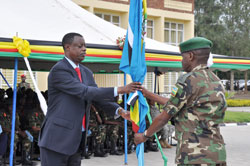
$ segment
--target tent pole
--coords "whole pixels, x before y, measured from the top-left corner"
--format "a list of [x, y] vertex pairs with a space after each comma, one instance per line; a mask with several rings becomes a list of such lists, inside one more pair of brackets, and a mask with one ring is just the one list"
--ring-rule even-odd
[[10, 153], [9, 159], [10, 161], [10, 166], [13, 166], [13, 162], [14, 150], [14, 145], [15, 131], [15, 127], [16, 111], [16, 103], [17, 91], [16, 87], [17, 81], [17, 77], [18, 63], [18, 59], [19, 58], [15, 57], [15, 65], [14, 76], [14, 80], [13, 89], [14, 87], [13, 95], [13, 99], [12, 116], [12, 121], [11, 136]]
[[8, 86], [10, 89], [11, 87], [6, 79], [0, 71], [0, 74]]
[[[124, 146], [125, 152], [125, 157], [124, 162], [126, 166], [128, 164], [127, 159], [127, 121], [125, 118], [124, 123], [124, 144], [125, 148]], [[125, 92], [124, 97], [124, 109], [127, 110], [127, 95]], [[126, 84], [126, 73], [124, 73], [124, 87]]]
[[156, 93], [156, 89], [157, 79], [157, 74], [158, 68], [156, 66], [154, 72], [155, 76], [154, 87], [154, 93]]

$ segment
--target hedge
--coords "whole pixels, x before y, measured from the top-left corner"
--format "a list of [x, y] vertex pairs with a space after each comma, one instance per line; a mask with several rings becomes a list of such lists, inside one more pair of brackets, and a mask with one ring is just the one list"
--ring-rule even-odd
[[245, 107], [250, 106], [250, 99], [228, 99], [227, 102], [228, 107]]

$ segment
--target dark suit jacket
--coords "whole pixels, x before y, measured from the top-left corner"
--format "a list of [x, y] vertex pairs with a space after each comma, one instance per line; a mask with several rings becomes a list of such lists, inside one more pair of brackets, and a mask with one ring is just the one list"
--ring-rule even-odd
[[93, 77], [93, 73], [87, 68], [80, 64], [80, 69], [83, 83], [81, 83], [76, 72], [66, 58], [60, 61], [52, 68], [48, 77], [48, 111], [42, 126], [39, 138], [39, 146], [67, 155], [71, 155], [77, 152], [81, 139], [82, 120], [85, 113], [87, 110], [89, 113], [90, 106], [92, 101], [95, 102], [105, 110], [107, 110], [110, 115], [115, 115], [115, 110], [119, 107], [116, 103], [110, 102], [114, 100], [114, 88], [99, 88], [98, 89]]

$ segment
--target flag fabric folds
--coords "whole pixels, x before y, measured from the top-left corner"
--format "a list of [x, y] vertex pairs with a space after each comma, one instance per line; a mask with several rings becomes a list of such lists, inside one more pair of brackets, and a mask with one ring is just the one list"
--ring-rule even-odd
[[[123, 52], [120, 64], [120, 68], [124, 73], [129, 74], [134, 82], [139, 82], [143, 83], [147, 70], [145, 58], [145, 44], [144, 39], [146, 32], [147, 15], [146, 8], [146, 0], [134, 0], [130, 2], [129, 17], [129, 22], [125, 41], [123, 49]], [[131, 93], [129, 96], [128, 101], [134, 101], [131, 104], [131, 108], [130, 117], [132, 121], [133, 131], [136, 132], [143, 133], [146, 127], [145, 117], [148, 111], [148, 106], [146, 101], [143, 95], [140, 91], [136, 91], [137, 94]], [[144, 143], [142, 143], [137, 146], [136, 151], [139, 166], [144, 166]]]

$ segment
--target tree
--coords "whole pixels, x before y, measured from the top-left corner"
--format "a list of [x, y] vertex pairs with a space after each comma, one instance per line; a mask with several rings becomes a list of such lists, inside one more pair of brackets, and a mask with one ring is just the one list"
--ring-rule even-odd
[[207, 38], [213, 41], [214, 45], [212, 51], [213, 53], [226, 55], [231, 56], [250, 57], [250, 49], [249, 45], [250, 41], [250, 29], [249, 31], [250, 23], [250, 5], [249, 0], [211, 0], [207, 1], [201, 0], [195, 0], [195, 36], [202, 36]]

